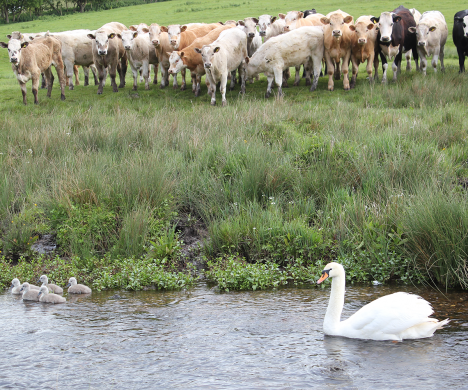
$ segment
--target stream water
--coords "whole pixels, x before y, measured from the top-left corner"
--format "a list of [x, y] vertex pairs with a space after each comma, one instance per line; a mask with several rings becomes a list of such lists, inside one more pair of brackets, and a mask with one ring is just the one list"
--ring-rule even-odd
[[438, 319], [451, 318], [451, 324], [428, 339], [409, 340], [398, 343], [356, 340], [323, 336], [322, 324], [329, 297], [330, 288], [288, 288], [272, 291], [217, 293], [202, 283], [194, 288], [177, 292], [144, 291], [140, 292], [108, 291], [81, 297], [69, 297], [66, 304], [56, 305], [22, 301], [21, 297], [4, 292], [0, 294], [0, 388], [13, 389], [257, 389], [468, 389], [468, 292], [445, 294], [415, 287], [361, 286], [347, 286], [345, 306], [342, 319], [346, 318], [360, 307], [380, 296], [397, 291], [407, 291], [421, 295], [433, 304]]

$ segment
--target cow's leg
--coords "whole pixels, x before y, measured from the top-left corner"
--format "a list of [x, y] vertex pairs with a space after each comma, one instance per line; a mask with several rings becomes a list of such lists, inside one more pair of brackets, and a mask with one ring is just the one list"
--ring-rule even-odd
[[186, 89], [186, 78], [184, 74], [182, 77], [182, 82], [180, 90], [183, 91]]
[[[216, 91], [217, 85], [216, 87], [216, 83], [210, 76], [209, 80], [211, 88], [211, 105], [214, 106], [216, 105]], [[208, 79], [208, 76], [207, 77]]]
[[413, 52], [409, 51], [407, 52], [406, 52], [405, 56], [407, 64], [406, 62], [406, 71], [411, 71], [411, 65], [412, 53]]
[[95, 64], [92, 64], [91, 63], [90, 68], [93, 74], [94, 78], [95, 85], [99, 85], [98, 72], [97, 68], [96, 68]]
[[[437, 65], [439, 56], [439, 52], [437, 51], [435, 51], [432, 59], [431, 64], [433, 68], [435, 73], [437, 72]], [[421, 60], [422, 62], [422, 57]]]
[[178, 89], [177, 73], [174, 73], [172, 74], [173, 78], [173, 88], [174, 90]]
[[50, 67], [43, 71], [47, 81], [47, 97], [51, 97], [52, 88], [53, 88], [52, 74], [51, 67]]
[[[38, 92], [40, 76], [39, 71], [36, 75], [36, 73], [32, 74], [32, 92], [34, 96], [34, 104], [38, 104]], [[46, 80], [47, 84], [47, 86], [51, 91], [52, 87], [53, 81], [49, 79]], [[44, 77], [48, 78], [48, 75], [44, 75]], [[50, 69], [49, 67], [49, 74], [51, 74]], [[48, 95], [50, 98], [49, 90], [48, 91]]]
[[445, 52], [444, 54], [445, 47], [444, 45], [440, 47], [440, 51], [439, 56], [441, 67], [441, 72], [445, 72], [444, 59]]
[[231, 74], [230, 83], [230, 91], [234, 90], [236, 82], [236, 77], [237, 69], [236, 69], [229, 74]]
[[158, 81], [158, 64], [153, 64], [152, 66], [154, 74], [153, 84], [157, 85]]
[[[274, 68], [273, 70], [274, 74], [275, 82], [278, 88], [278, 97], [280, 97], [284, 96], [283, 92], [282, 91], [282, 78], [283, 74], [282, 71], [282, 67], [280, 68]], [[298, 73], [296, 68], [296, 72], [300, 75], [300, 68], [299, 71]]]
[[283, 71], [283, 83], [282, 88], [288, 88], [288, 81], [290, 77], [290, 70], [288, 67], [287, 69]]
[[325, 57], [327, 68], [327, 73], [329, 78], [328, 83], [328, 89], [329, 91], [333, 91], [334, 89], [334, 84], [333, 77], [335, 70], [334, 64], [329, 54], [325, 50]]
[[99, 84], [97, 94], [102, 94], [105, 82], [105, 80], [107, 69], [103, 66], [100, 64], [95, 64], [98, 73], [99, 79]]
[[41, 73], [42, 82], [41, 85], [41, 89], [45, 89], [47, 85], [46, 80], [44, 73]]
[[378, 53], [377, 55], [374, 51], [373, 61], [374, 69], [374, 80], [377, 81], [378, 81], [379, 77], [378, 74], [379, 58]]
[[141, 67], [139, 70], [140, 79], [140, 83], [143, 82], [144, 78], [143, 75], [143, 71]]
[[89, 67], [83, 66], [82, 67], [84, 73], [84, 77], [85, 83], [84, 81], [84, 86], [88, 86], [89, 84]]
[[241, 78], [241, 93], [244, 94], [245, 94], [246, 90], [246, 73], [243, 66], [244, 65], [244, 61], [242, 61], [238, 69], [240, 80]]
[[108, 67], [109, 74], [111, 79], [111, 85], [113, 89], [113, 92], [118, 92], [118, 87], [116, 83], [116, 79], [117, 71], [120, 64], [120, 73], [119, 71], [120, 75], [122, 70], [121, 67], [121, 65], [118, 60], [118, 58], [116, 62], [115, 59], [114, 59]]
[[464, 50], [461, 46], [457, 47], [457, 52], [459, 59], [459, 73], [461, 73], [465, 72], [465, 55]]
[[349, 53], [351, 52], [347, 53], [343, 59], [342, 65], [343, 81], [344, 90], [348, 90], [350, 89], [349, 78], [349, 65], [351, 53]]
[[220, 86], [220, 90], [222, 97], [222, 105], [223, 107], [227, 105], [226, 96], [227, 78], [227, 74], [222, 73], [221, 77]]
[[150, 88], [149, 83], [150, 85], [150, 65], [148, 61], [144, 61], [143, 64], [143, 71], [142, 71], [144, 82], [145, 80], [145, 90], [149, 90]]
[[352, 67], [352, 76], [350, 86], [351, 89], [355, 88], [358, 71], [359, 64], [357, 59], [353, 56], [351, 57]]
[[161, 63], [160, 64], [161, 76], [161, 80], [160, 87], [161, 89], [165, 88], [168, 84], [166, 80], [168, 76], [168, 71], [166, 67], [165, 69]]
[[303, 65], [303, 78], [305, 75], [306, 81], [306, 86], [310, 86], [311, 84], [311, 75], [313, 67], [313, 63], [312, 58], [309, 58]]
[[192, 92], [195, 93], [197, 89], [197, 80], [198, 76], [196, 72], [191, 72], [192, 88]]
[[132, 90], [136, 91], [137, 90], [138, 80], [139, 73], [139, 69], [134, 66], [134, 64], [130, 63], [130, 67], [132, 72], [133, 78], [133, 85]]
[[79, 69], [77, 65], [74, 65], [74, 71], [75, 79], [75, 83], [76, 85], [80, 85], [79, 78]]
[[23, 104], [26, 105], [27, 105], [27, 101], [26, 94], [27, 94], [26, 83], [23, 83], [19, 82], [22, 93], [23, 100]]
[[120, 62], [117, 58], [117, 61], [119, 64], [120, 65], [119, 74], [120, 81], [119, 88], [124, 88], [125, 86], [125, 77], [127, 72], [128, 64], [126, 51], [125, 53], [120, 60]]
[[268, 84], [267, 87], [267, 91], [265, 95], [265, 98], [269, 98], [271, 95], [272, 89], [272, 85], [275, 78], [274, 79], [274, 74], [269, 73], [265, 73], [266, 77], [267, 75], [267, 80]]
[[387, 73], [388, 63], [384, 63], [386, 64], [382, 64], [383, 70], [382, 80], [382, 84], [385, 84], [387, 81]]
[[[60, 87], [61, 91], [61, 101], [65, 100], [65, 96], [64, 92], [66, 83], [66, 79], [64, 70], [64, 66], [63, 61], [61, 55], [59, 55], [54, 59], [53, 64], [57, 73], [59, 80]], [[51, 84], [53, 84], [53, 76], [51, 71], [52, 78], [51, 76]]]
[[[298, 86], [300, 81], [300, 70], [301, 66], [299, 65], [300, 66], [295, 66], [295, 81], [293, 85], [296, 86]], [[281, 78], [282, 80], [282, 77]]]
[[196, 81], [195, 96], [198, 97], [200, 96], [201, 90], [201, 78], [202, 76], [197, 74], [196, 77]]
[[68, 80], [69, 86], [69, 90], [73, 90], [74, 88], [73, 82], [74, 70], [74, 63], [69, 60], [70, 59], [66, 59], [65, 58], [64, 63], [66, 74], [66, 76]]
[[322, 70], [322, 61], [323, 55], [320, 53], [313, 53], [312, 56], [312, 62], [314, 78], [310, 89], [310, 92], [314, 91], [317, 87], [320, 74]]
[[334, 61], [334, 76], [335, 80], [340, 80], [341, 78], [341, 63], [339, 58], [338, 61]]
[[419, 60], [419, 53], [418, 53], [416, 45], [415, 45], [412, 50], [412, 54], [415, 61], [416, 69], [418, 71], [420, 71]]
[[367, 64], [366, 69], [368, 76], [370, 84], [371, 83], [373, 82], [372, 67], [372, 66], [374, 62], [374, 55], [372, 54], [370, 54], [367, 60]]
[[393, 81], [395, 82], [397, 81], [398, 71], [399, 68], [401, 64], [403, 54], [404, 53], [400, 50], [398, 54], [396, 56], [394, 61], [392, 65], [393, 75]]

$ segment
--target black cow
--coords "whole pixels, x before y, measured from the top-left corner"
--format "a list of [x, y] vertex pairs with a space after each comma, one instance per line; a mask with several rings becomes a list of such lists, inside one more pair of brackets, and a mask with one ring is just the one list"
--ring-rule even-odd
[[381, 13], [380, 17], [372, 17], [371, 20], [379, 25], [379, 30], [377, 38], [379, 45], [376, 45], [376, 54], [380, 55], [382, 63], [383, 72], [382, 83], [387, 81], [386, 71], [388, 66], [387, 61], [387, 57], [390, 59], [394, 57], [395, 59], [392, 65], [393, 75], [393, 81], [397, 81], [397, 73], [401, 71], [401, 62], [403, 54], [412, 49], [413, 56], [417, 65], [419, 59], [417, 51], [416, 38], [416, 34], [408, 31], [408, 27], [417, 27], [412, 13], [406, 7], [400, 6], [391, 12], [385, 12]]
[[460, 73], [465, 71], [465, 56], [468, 56], [468, 10], [463, 10], [456, 13], [454, 17], [453, 36], [453, 41], [457, 49], [458, 54], [459, 58], [459, 71]]
[[309, 10], [307, 10], [303, 11], [304, 15], [302, 16], [305, 18], [310, 15], [312, 14], [316, 14], [317, 12], [314, 7], [313, 9]]

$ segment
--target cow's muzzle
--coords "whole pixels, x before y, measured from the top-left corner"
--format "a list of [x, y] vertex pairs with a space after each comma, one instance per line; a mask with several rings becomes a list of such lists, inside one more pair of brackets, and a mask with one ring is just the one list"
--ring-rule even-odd
[[107, 54], [107, 50], [98, 50], [98, 54], [102, 56]]
[[255, 34], [256, 33], [249, 33], [248, 36], [248, 38], [254, 38]]
[[159, 40], [153, 40], [152, 43], [154, 46], [159, 46], [160, 43]]
[[206, 68], [211, 68], [211, 65], [213, 64], [209, 63], [205, 63], [204, 66]]
[[364, 38], [359, 38], [358, 40], [358, 44], [363, 45], [367, 43], [367, 40]]
[[390, 41], [390, 37], [386, 36], [382, 36], [381, 39], [382, 42], [388, 42]]
[[266, 31], [261, 31], [260, 30], [259, 35], [263, 37], [266, 36]]
[[13, 63], [17, 63], [18, 61], [18, 59], [16, 58], [10, 58], [10, 62]]
[[418, 42], [418, 45], [421, 46], [425, 46], [426, 44], [426, 42], [420, 42], [422, 41]]
[[342, 34], [341, 30], [333, 30], [333, 32], [332, 33], [334, 37], [341, 37]]
[[124, 47], [126, 51], [127, 50], [130, 50], [132, 48], [128, 45]]

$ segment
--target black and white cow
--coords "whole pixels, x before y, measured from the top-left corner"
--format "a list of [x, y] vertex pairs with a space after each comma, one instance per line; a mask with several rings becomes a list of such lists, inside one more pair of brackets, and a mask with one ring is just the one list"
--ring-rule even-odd
[[379, 44], [377, 48], [377, 53], [379, 53], [382, 61], [383, 74], [382, 81], [384, 84], [387, 80], [387, 58], [391, 59], [395, 58], [392, 65], [393, 75], [393, 81], [397, 81], [397, 74], [401, 69], [401, 62], [403, 54], [411, 49], [417, 65], [419, 58], [417, 51], [416, 38], [416, 34], [408, 31], [408, 27], [416, 27], [416, 23], [410, 10], [402, 6], [400, 6], [391, 12], [382, 12], [380, 16], [371, 18], [374, 23], [378, 23], [379, 29], [377, 40]]
[[453, 36], [453, 41], [457, 49], [458, 54], [459, 58], [459, 71], [460, 73], [465, 71], [465, 56], [468, 56], [468, 9], [457, 12], [454, 17]]
[[315, 8], [312, 9], [303, 11], [304, 12], [304, 16], [302, 17], [307, 18], [307, 16], [314, 14], [318, 13], [317, 12]]

